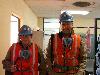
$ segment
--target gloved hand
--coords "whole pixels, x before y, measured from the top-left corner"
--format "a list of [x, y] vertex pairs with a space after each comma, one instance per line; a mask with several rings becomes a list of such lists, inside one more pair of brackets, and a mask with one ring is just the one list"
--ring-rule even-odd
[[10, 71], [13, 72], [15, 72], [17, 70], [16, 65], [11, 65], [10, 67]]
[[17, 70], [16, 65], [13, 65], [10, 61], [4, 60], [2, 61], [3, 67], [6, 71], [8, 71], [13, 72]]

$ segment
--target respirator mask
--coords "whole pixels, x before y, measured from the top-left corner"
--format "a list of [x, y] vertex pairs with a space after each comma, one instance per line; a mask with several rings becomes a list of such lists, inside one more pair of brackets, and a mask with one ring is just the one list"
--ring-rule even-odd
[[21, 50], [20, 55], [21, 58], [25, 59], [29, 59], [30, 58], [30, 54], [31, 54], [29, 50]]
[[63, 38], [63, 41], [64, 47], [69, 48], [72, 44], [73, 41], [71, 37], [69, 38]]

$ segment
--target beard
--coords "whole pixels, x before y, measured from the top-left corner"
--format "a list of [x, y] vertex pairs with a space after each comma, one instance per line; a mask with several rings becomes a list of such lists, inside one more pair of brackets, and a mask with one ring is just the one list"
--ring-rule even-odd
[[62, 31], [64, 35], [71, 35], [72, 34], [72, 30], [64, 30]]
[[25, 47], [31, 46], [29, 45], [32, 43], [31, 40], [26, 40], [22, 41], [21, 39], [21, 41], [24, 46]]

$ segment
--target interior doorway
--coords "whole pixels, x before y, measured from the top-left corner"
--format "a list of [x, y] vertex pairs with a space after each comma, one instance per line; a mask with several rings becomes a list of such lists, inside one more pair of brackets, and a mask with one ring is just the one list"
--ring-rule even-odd
[[18, 38], [18, 32], [20, 24], [20, 19], [17, 17], [13, 15], [11, 15], [11, 19], [10, 30], [10, 45], [12, 45], [12, 43], [16, 43], [19, 39]]

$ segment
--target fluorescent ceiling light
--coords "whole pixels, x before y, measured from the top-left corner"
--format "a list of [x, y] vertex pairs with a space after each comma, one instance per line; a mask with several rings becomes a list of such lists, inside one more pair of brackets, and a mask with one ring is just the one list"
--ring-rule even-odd
[[62, 10], [61, 13], [66, 12], [68, 12], [70, 14], [75, 14], [86, 15], [90, 12], [88, 11], [79, 11], [69, 10], [65, 11], [67, 10]]

